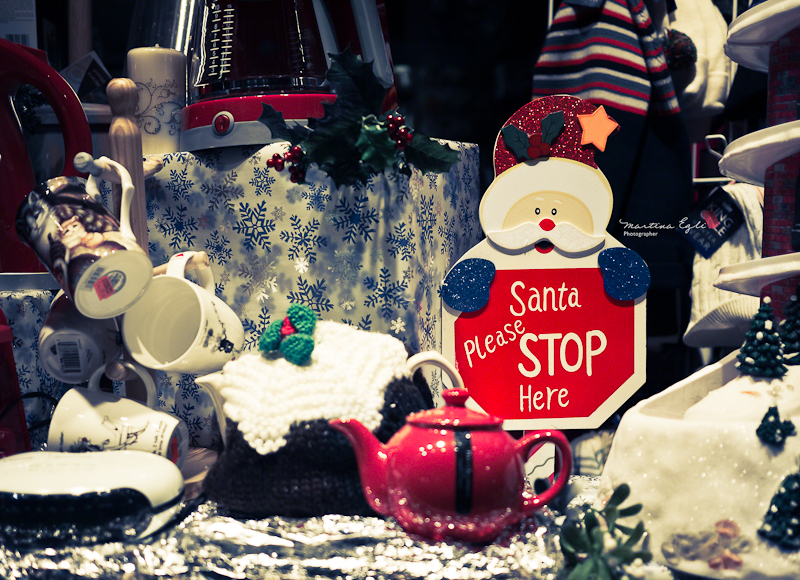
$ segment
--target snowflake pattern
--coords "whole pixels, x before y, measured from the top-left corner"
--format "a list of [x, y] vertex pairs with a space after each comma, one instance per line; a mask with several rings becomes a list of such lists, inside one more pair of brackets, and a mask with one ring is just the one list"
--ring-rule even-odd
[[402, 222], [394, 226], [394, 233], [390, 233], [387, 237], [386, 240], [389, 245], [389, 253], [391, 257], [395, 258], [399, 255], [401, 260], [406, 261], [411, 260], [416, 250], [416, 245], [413, 241], [413, 231], [409, 228], [407, 228], [405, 222]]
[[270, 195], [272, 194], [271, 187], [275, 180], [273, 171], [266, 167], [253, 167], [253, 177], [249, 183], [254, 189], [255, 194], [259, 196], [263, 194]]
[[176, 250], [181, 249], [187, 249], [193, 247], [196, 236], [193, 232], [198, 230], [195, 217], [188, 215], [188, 207], [179, 205], [174, 207], [167, 207], [165, 212], [157, 223], [158, 230], [167, 238], [169, 238], [169, 247]]
[[422, 244], [433, 242], [433, 234], [436, 223], [436, 215], [434, 211], [434, 196], [427, 197], [422, 195], [418, 204], [417, 222], [420, 232], [420, 239]]
[[175, 201], [182, 200], [186, 200], [189, 196], [195, 184], [187, 177], [188, 173], [188, 167], [184, 166], [181, 170], [169, 169], [170, 178], [166, 183], [166, 189], [172, 192], [172, 199]]
[[286, 297], [290, 302], [304, 305], [310, 308], [319, 315], [323, 312], [327, 312], [333, 309], [333, 303], [325, 295], [326, 288], [324, 279], [318, 280], [312, 284], [298, 276], [297, 291], [290, 292]]
[[368, 208], [368, 198], [365, 194], [355, 198], [353, 205], [345, 196], [340, 200], [334, 209], [336, 213], [331, 217], [332, 223], [338, 233], [342, 229], [345, 233], [342, 239], [348, 243], [352, 244], [361, 239], [366, 242], [371, 240], [374, 233], [378, 218], [376, 208]]
[[408, 287], [408, 283], [404, 281], [394, 282], [391, 281], [391, 273], [388, 268], [382, 267], [378, 278], [366, 277], [364, 280], [364, 286], [372, 293], [365, 298], [364, 305], [371, 308], [378, 308], [383, 318], [388, 320], [394, 316], [394, 308], [408, 309], [409, 300], [404, 295]]
[[304, 225], [299, 216], [291, 215], [290, 220], [291, 230], [284, 230], [280, 232], [280, 239], [288, 244], [287, 256], [296, 263], [298, 259], [304, 259], [308, 265], [316, 262], [317, 258], [317, 254], [316, 249], [327, 246], [327, 238], [316, 234], [320, 227], [319, 219], [313, 218]]
[[258, 247], [269, 252], [271, 251], [271, 244], [269, 240], [269, 234], [276, 229], [275, 222], [271, 219], [267, 219], [266, 214], [266, 202], [262, 201], [256, 206], [251, 208], [249, 203], [241, 203], [239, 207], [240, 220], [236, 222], [233, 228], [235, 232], [243, 236], [243, 245], [246, 250], [252, 250]]
[[218, 264], [223, 265], [232, 258], [233, 251], [230, 245], [230, 240], [217, 231], [212, 231], [205, 243], [205, 249], [211, 261]]
[[[323, 319], [340, 320], [361, 329], [392, 334], [414, 349], [437, 347], [441, 339], [438, 301], [434, 293], [454, 260], [481, 239], [476, 209], [479, 198], [477, 145], [458, 145], [463, 159], [449, 173], [431, 177], [414, 170], [410, 176], [386, 172], [357, 187], [334, 189], [329, 179], [314, 168], [307, 173], [309, 184], [291, 184], [287, 172], [264, 172], [264, 160], [287, 149], [285, 142], [260, 146], [218, 148], [197, 153], [184, 152], [164, 154], [164, 168], [146, 182], [150, 256], [154, 264], [163, 263], [178, 250], [204, 249], [210, 256], [217, 294], [236, 311], [245, 329], [245, 349], [252, 350], [271, 319], [283, 314], [291, 302], [306, 303]], [[35, 307], [29, 297], [11, 302], [0, 292], [0, 303], [14, 333], [13, 345], [21, 391], [36, 391], [59, 396], [69, 388], [46, 374], [39, 363], [35, 340], [53, 295], [49, 292]], [[159, 404], [187, 420], [192, 444], [219, 445], [219, 435], [209, 394], [198, 388], [192, 376], [158, 371]], [[33, 423], [49, 416], [49, 405], [35, 400], [26, 402], [26, 414]]]
[[236, 182], [238, 175], [235, 171], [231, 171], [221, 179], [217, 177], [209, 182], [203, 182], [200, 187], [204, 199], [209, 206], [212, 212], [217, 213], [223, 210], [229, 214], [235, 214], [235, 201], [245, 197], [244, 187], [240, 184]]

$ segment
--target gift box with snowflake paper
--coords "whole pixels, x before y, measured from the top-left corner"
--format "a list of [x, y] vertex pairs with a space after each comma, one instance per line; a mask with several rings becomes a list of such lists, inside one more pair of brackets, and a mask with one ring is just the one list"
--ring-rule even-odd
[[[290, 144], [281, 142], [259, 147], [231, 147], [192, 153], [166, 154], [163, 169], [147, 182], [147, 197], [150, 255], [156, 265], [182, 250], [204, 250], [210, 257], [218, 295], [238, 313], [246, 332], [245, 349], [255, 348], [257, 339], [271, 320], [284, 316], [289, 304], [307, 304], [324, 320], [335, 320], [398, 337], [414, 350], [441, 349], [439, 286], [445, 273], [466, 250], [478, 242], [482, 236], [477, 217], [479, 198], [477, 145], [449, 142], [449, 147], [458, 152], [458, 161], [445, 173], [424, 173], [414, 168], [409, 176], [391, 168], [371, 176], [365, 183], [338, 187], [329, 174], [311, 165], [300, 184], [291, 181], [289, 172], [267, 168], [267, 160], [286, 153]], [[192, 376], [166, 372], [160, 377], [161, 403], [188, 422], [194, 445], [214, 445], [213, 411], [210, 399], [193, 384]]]

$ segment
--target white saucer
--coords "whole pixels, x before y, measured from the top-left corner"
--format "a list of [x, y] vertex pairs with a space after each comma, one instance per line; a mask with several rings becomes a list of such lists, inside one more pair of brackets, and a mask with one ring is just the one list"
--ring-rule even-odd
[[800, 0], [769, 0], [744, 12], [731, 23], [728, 29], [728, 38], [724, 48], [726, 55], [734, 61], [745, 67], [758, 71], [768, 72], [769, 51], [773, 43], [800, 24]]
[[750, 133], [734, 141], [727, 146], [718, 165], [721, 173], [735, 180], [763, 187], [766, 170], [775, 163], [800, 151], [800, 121], [792, 121]]
[[787, 254], [754, 260], [720, 268], [719, 274], [713, 285], [717, 288], [753, 296], [759, 296], [763, 287], [777, 281], [785, 279], [800, 274], [800, 253]]

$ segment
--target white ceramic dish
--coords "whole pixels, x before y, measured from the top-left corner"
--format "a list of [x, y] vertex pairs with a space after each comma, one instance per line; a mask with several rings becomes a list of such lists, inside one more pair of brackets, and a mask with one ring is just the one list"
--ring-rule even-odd
[[23, 453], [0, 459], [0, 544], [22, 546], [49, 546], [61, 544], [85, 544], [136, 540], [151, 535], [166, 525], [182, 505], [184, 482], [181, 472], [172, 462], [160, 456], [140, 451], [123, 450], [86, 453], [69, 453], [38, 451]]
[[721, 173], [735, 180], [763, 187], [767, 169], [775, 163], [800, 151], [800, 121], [792, 121], [750, 133], [734, 141], [727, 146], [719, 163]]
[[753, 296], [759, 296], [763, 287], [774, 282], [800, 274], [800, 253], [792, 253], [744, 262], [720, 268], [719, 274], [713, 285], [717, 288]]
[[727, 56], [741, 65], [754, 70], [764, 72], [768, 72], [769, 51], [773, 43], [800, 24], [800, 0], [769, 0], [745, 11], [731, 23], [728, 29], [728, 38], [724, 48]]

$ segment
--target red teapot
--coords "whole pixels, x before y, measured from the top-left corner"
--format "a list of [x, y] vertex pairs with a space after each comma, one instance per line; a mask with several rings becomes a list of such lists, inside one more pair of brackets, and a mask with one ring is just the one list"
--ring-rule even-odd
[[[384, 445], [365, 426], [355, 419], [338, 419], [330, 422], [331, 426], [344, 434], [354, 447], [365, 497], [372, 508], [381, 515], [393, 517], [409, 533], [439, 541], [447, 539], [481, 543], [490, 543], [508, 526], [513, 525], [554, 499], [566, 484], [571, 471], [571, 448], [565, 436], [557, 430], [542, 430], [529, 433], [518, 441], [502, 429], [503, 419], [468, 409], [465, 405], [469, 396], [457, 372], [443, 356], [434, 352], [424, 352], [409, 358], [409, 366], [414, 370], [425, 363], [431, 363], [443, 369], [458, 388], [447, 389], [443, 394], [447, 406], [408, 415], [404, 426]], [[541, 494], [532, 496], [526, 489], [525, 463], [536, 448], [545, 443], [554, 444], [560, 456], [560, 469], [553, 485]]]

